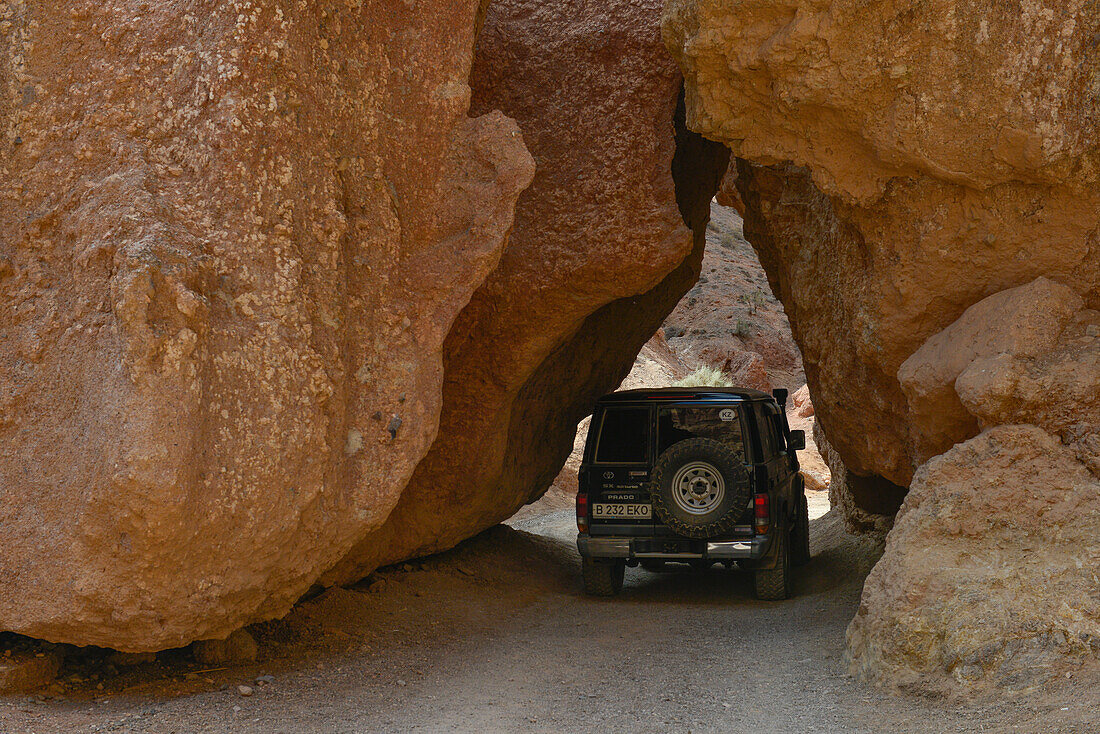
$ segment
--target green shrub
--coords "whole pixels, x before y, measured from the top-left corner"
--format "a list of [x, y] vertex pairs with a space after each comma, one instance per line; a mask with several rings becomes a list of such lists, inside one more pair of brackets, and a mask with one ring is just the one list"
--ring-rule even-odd
[[749, 315], [754, 315], [760, 307], [768, 302], [767, 296], [761, 289], [757, 289], [747, 295], [743, 294], [737, 297], [738, 302], [745, 304], [748, 308]]

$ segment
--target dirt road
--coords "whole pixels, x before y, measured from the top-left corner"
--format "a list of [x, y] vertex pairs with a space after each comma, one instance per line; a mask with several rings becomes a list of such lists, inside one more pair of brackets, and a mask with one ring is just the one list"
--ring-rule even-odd
[[[356, 589], [334, 589], [301, 604], [284, 620], [259, 628], [261, 663], [205, 671], [184, 652], [162, 653], [157, 660], [113, 673], [102, 655], [71, 659], [60, 687], [45, 698], [0, 698], [0, 732], [579, 732], [791, 732], [1094, 731], [1098, 721], [1080, 693], [1067, 689], [1059, 700], [1018, 698], [991, 704], [961, 704], [894, 695], [868, 688], [844, 673], [844, 630], [855, 610], [862, 580], [877, 556], [876, 548], [843, 533], [832, 515], [813, 521], [814, 562], [797, 577], [795, 599], [778, 604], [753, 601], [748, 576], [720, 569], [655, 573], [631, 569], [621, 598], [594, 600], [581, 595], [570, 511], [521, 520], [521, 530], [499, 527], [446, 554], [376, 574]], [[255, 689], [247, 698], [237, 692], [241, 683]]]

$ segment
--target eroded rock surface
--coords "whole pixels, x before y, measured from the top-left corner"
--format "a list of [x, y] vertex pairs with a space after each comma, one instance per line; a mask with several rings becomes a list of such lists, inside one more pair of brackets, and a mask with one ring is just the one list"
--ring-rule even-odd
[[1089, 51], [1100, 17], [1085, 0], [1063, 3], [929, 2], [900, 13], [891, 2], [755, 0], [732, 5], [716, 0], [673, 0], [666, 9], [664, 37], [686, 74], [689, 127], [728, 144], [739, 161], [725, 188], [736, 185], [745, 213], [745, 234], [758, 251], [790, 318], [823, 429], [848, 469], [853, 502], [874, 513], [889, 515], [897, 508], [916, 466], [949, 444], [926, 445], [927, 427], [914, 436], [909, 428], [923, 419], [910, 413], [897, 377], [899, 367], [930, 337], [984, 297], [1044, 276], [1072, 288], [1090, 308], [1100, 305], [1100, 197], [1097, 193], [1097, 56]]
[[1021, 689], [1067, 673], [1085, 680], [1100, 680], [1100, 602], [1096, 595], [1100, 548], [1100, 482], [1059, 440], [1036, 426], [997, 426], [957, 446], [920, 467], [888, 539], [885, 553], [865, 582], [860, 608], [847, 633], [854, 669], [870, 679], [892, 685], [927, 690], [942, 687], [949, 676], [968, 685], [992, 683]]
[[359, 577], [379, 564], [444, 549], [479, 530], [500, 522], [546, 490], [571, 452], [577, 424], [598, 396], [614, 388], [629, 371], [637, 353], [698, 275], [709, 203], [727, 163], [726, 150], [674, 126], [681, 77], [660, 41], [660, 0], [573, 4], [535, 0], [501, 0], [488, 6], [472, 77], [475, 112], [499, 109], [517, 120], [537, 165], [535, 180], [517, 204], [515, 227], [500, 263], [475, 294], [446, 339], [444, 401], [438, 437], [384, 527], [361, 543], [326, 579], [332, 583]]
[[1069, 288], [1040, 277], [1032, 283], [992, 295], [967, 309], [959, 319], [927, 340], [900, 368], [899, 378], [915, 419], [913, 430], [932, 454], [938, 446], [955, 446], [920, 468], [888, 540], [887, 550], [866, 583], [859, 612], [848, 633], [854, 669], [875, 681], [918, 688], [943, 687], [947, 675], [969, 686], [987, 683], [1023, 688], [1064, 672], [1100, 676], [1100, 609], [1095, 572], [1100, 554], [1100, 486], [1096, 447], [1100, 439], [1100, 312], [1084, 308], [1082, 299]]
[[982, 428], [1011, 423], [1035, 424], [1058, 436], [1067, 444], [1076, 445], [1080, 458], [1096, 467], [1096, 442], [1100, 437], [1100, 312], [1084, 308], [1082, 300], [1072, 289], [1041, 277], [1030, 284], [998, 293], [969, 308], [958, 320], [928, 340], [901, 367], [898, 374], [913, 420], [913, 432], [924, 454], [931, 457], [976, 434]]
[[140, 651], [223, 637], [243, 624], [281, 614], [329, 567], [386, 518], [436, 433], [441, 401], [443, 341], [454, 318], [499, 258], [517, 197], [534, 173], [516, 124], [497, 112], [467, 119], [476, 0], [439, 0], [395, 10], [391, 2], [319, 2], [291, 8], [273, 0], [237, 2], [5, 4], [0, 8], [0, 305], [0, 628], [54, 640]]

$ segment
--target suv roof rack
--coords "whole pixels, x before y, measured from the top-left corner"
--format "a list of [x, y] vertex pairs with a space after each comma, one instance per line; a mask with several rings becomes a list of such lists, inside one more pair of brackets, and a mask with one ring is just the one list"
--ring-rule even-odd
[[754, 389], [733, 387], [729, 388], [719, 387], [665, 387], [663, 388], [643, 388], [614, 392], [601, 397], [599, 403], [653, 400], [673, 400], [696, 399], [728, 399], [732, 398], [747, 401], [772, 399], [767, 393]]

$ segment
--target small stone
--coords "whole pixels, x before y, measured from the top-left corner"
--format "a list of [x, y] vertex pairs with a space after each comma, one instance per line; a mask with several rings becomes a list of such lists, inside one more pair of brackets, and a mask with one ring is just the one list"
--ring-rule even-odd
[[267, 674], [259, 676], [254, 680], [258, 684], [270, 684], [274, 682], [276, 678], [272, 675]]
[[398, 686], [403, 687], [407, 685], [406, 681], [402, 679], [398, 679], [396, 683], [397, 683]]
[[255, 690], [251, 687], [246, 685], [238, 685], [237, 690], [240, 695], [245, 697], [252, 696]]
[[398, 415], [394, 414], [391, 418], [386, 430], [389, 432], [391, 439], [395, 439], [399, 428], [402, 424], [402, 420]]
[[962, 681], [975, 681], [983, 677], [984, 671], [978, 665], [968, 665], [970, 664], [959, 667], [956, 671], [956, 677]]

